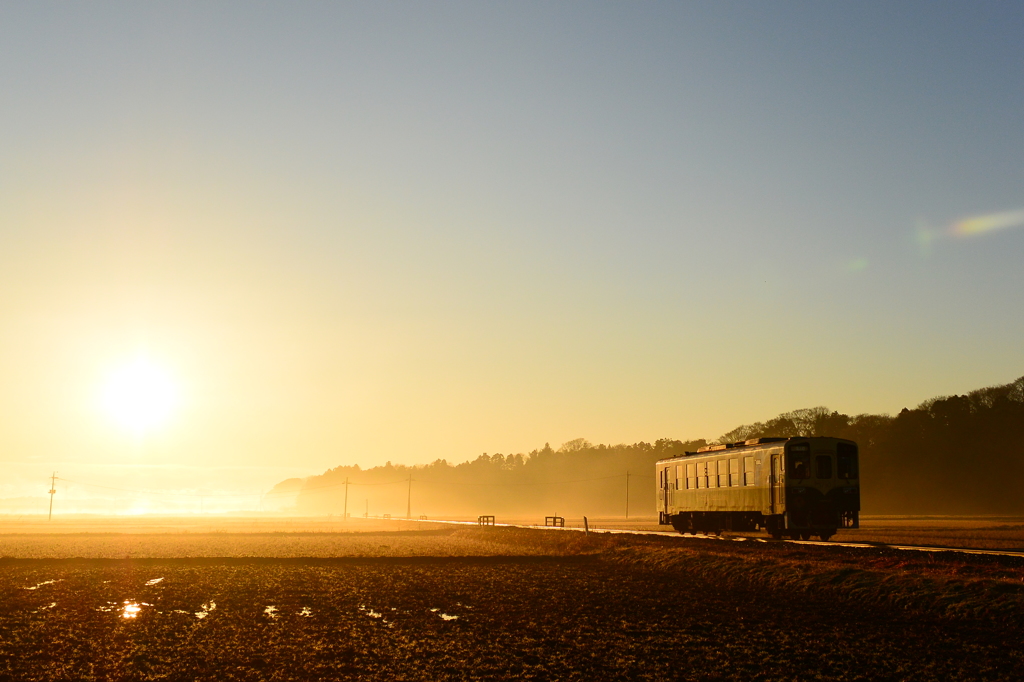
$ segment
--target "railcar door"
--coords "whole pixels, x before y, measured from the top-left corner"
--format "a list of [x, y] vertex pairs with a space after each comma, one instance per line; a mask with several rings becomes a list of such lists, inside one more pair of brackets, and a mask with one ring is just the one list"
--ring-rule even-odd
[[773, 454], [771, 457], [771, 462], [769, 488], [770, 492], [770, 513], [774, 514], [778, 514], [782, 513], [783, 499], [783, 462], [781, 454]]
[[669, 514], [670, 510], [670, 495], [669, 468], [666, 467], [660, 470], [660, 492], [662, 513], [666, 518]]

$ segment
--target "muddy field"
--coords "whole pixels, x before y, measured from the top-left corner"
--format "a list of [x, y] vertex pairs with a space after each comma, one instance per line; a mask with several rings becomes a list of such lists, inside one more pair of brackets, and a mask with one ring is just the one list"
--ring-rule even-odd
[[[1, 559], [0, 567], [0, 679], [31, 680], [582, 679], [1011, 679], [1023, 677], [1024, 561], [934, 554], [910, 557], [888, 550], [862, 550], [798, 545], [601, 536], [509, 529], [448, 528], [441, 531], [298, 536], [328, 542], [335, 557], [236, 557], [69, 559]], [[233, 534], [234, 550], [264, 547], [265, 537]], [[390, 545], [391, 553], [372, 556], [365, 547]], [[397, 557], [398, 546], [420, 553]]]

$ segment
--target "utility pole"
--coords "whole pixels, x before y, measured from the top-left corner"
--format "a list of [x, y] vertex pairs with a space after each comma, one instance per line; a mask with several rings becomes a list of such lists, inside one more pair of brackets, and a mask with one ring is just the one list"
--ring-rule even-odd
[[628, 521], [629, 511], [629, 482], [630, 474], [627, 469], [626, 476], [625, 503], [625, 517]]
[[411, 472], [408, 479], [408, 487], [407, 510], [407, 519], [411, 519], [411, 489], [412, 477]]
[[49, 491], [50, 498], [49, 507], [48, 521], [52, 521], [52, 516], [53, 498], [56, 492], [55, 484], [56, 472], [55, 470], [51, 477], [51, 487]]
[[346, 477], [345, 486], [344, 506], [343, 515], [343, 521], [347, 521], [348, 514], [347, 513], [348, 489], [349, 483], [349, 479], [350, 478]]

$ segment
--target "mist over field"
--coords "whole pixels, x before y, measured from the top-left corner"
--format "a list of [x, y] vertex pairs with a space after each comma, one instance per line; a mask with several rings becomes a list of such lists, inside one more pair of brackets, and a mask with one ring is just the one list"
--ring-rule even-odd
[[[475, 516], [481, 514], [528, 515], [626, 515], [647, 516], [656, 515], [654, 463], [660, 459], [696, 450], [708, 441], [663, 439], [626, 445], [595, 445], [580, 437], [553, 449], [547, 444], [528, 453], [482, 455], [471, 461], [455, 464], [442, 460], [418, 466], [388, 465], [366, 469], [342, 465], [317, 476], [280, 482], [268, 495], [275, 506], [307, 514], [343, 514], [346, 508], [350, 515]], [[1011, 383], [979, 389], [964, 395], [933, 398], [895, 415], [847, 415], [821, 407], [790, 411], [767, 421], [736, 427], [713, 442], [730, 443], [759, 437], [830, 436], [854, 440], [860, 445], [862, 505], [865, 514], [999, 515], [1024, 513], [1024, 499], [1009, 481], [1024, 480], [1024, 376]]]

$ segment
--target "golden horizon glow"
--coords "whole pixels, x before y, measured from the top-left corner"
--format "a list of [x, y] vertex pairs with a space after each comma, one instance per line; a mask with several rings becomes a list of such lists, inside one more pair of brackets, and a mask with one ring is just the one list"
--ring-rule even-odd
[[164, 425], [178, 405], [179, 393], [177, 386], [165, 369], [141, 356], [115, 370], [110, 376], [103, 389], [101, 403], [104, 410], [115, 423], [139, 436]]

